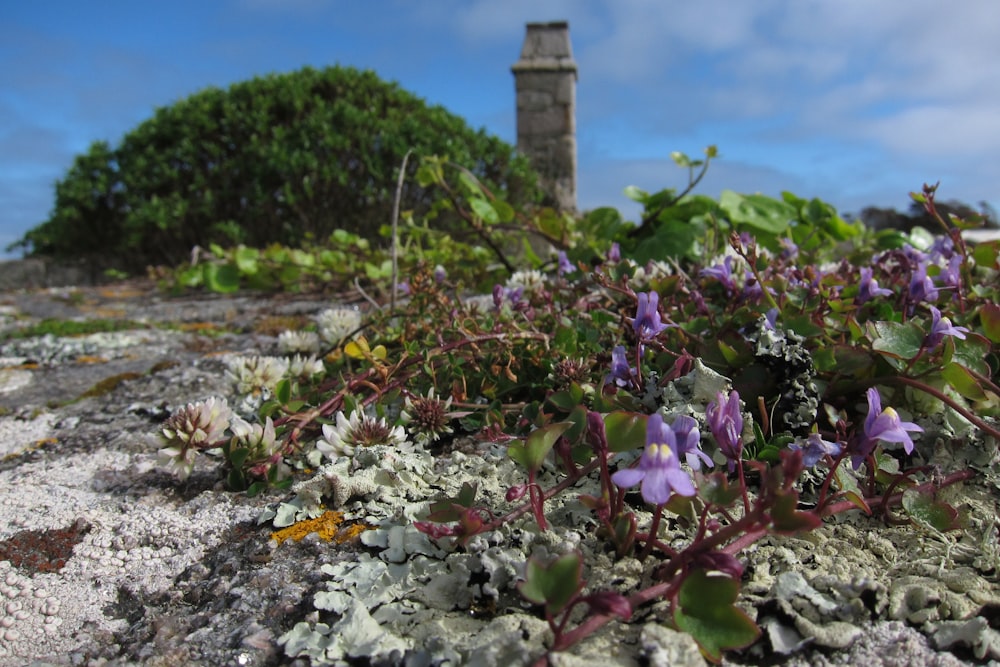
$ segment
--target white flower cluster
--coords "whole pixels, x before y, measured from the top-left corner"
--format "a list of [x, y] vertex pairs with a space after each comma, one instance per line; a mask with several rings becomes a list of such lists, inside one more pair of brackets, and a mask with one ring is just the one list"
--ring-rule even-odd
[[327, 424], [322, 425], [323, 437], [316, 444], [316, 449], [333, 461], [342, 456], [352, 457], [358, 448], [367, 446], [384, 445], [392, 446], [402, 451], [412, 450], [413, 446], [407, 439], [403, 426], [389, 426], [384, 418], [378, 418], [368, 415], [362, 410], [354, 410], [348, 418], [343, 412], [337, 412], [335, 425]]
[[334, 346], [338, 345], [346, 338], [355, 332], [361, 325], [361, 313], [357, 309], [349, 308], [331, 308], [320, 312], [316, 317], [320, 337], [324, 343]]
[[187, 478], [192, 472], [196, 455], [199, 449], [206, 449], [222, 438], [233, 414], [224, 398], [210, 397], [204, 401], [190, 403], [176, 412], [168, 418], [161, 429], [161, 439], [167, 446], [158, 452], [159, 463], [182, 480]]
[[514, 290], [521, 287], [525, 292], [533, 292], [542, 289], [545, 283], [545, 275], [541, 272], [536, 270], [515, 271], [508, 279], [505, 286], [509, 290]]
[[287, 330], [279, 334], [277, 341], [278, 351], [283, 354], [303, 354], [307, 355], [319, 353], [321, 343], [319, 334], [311, 331], [295, 331]]
[[634, 289], [649, 286], [651, 280], [666, 277], [672, 275], [673, 269], [668, 263], [657, 260], [653, 260], [644, 265], [636, 268], [630, 281]]
[[272, 393], [278, 384], [288, 373], [290, 362], [285, 358], [266, 356], [236, 356], [227, 360], [227, 374], [235, 385], [237, 392], [257, 396]]
[[313, 355], [307, 357], [297, 354], [289, 361], [287, 372], [287, 377], [294, 380], [303, 381], [307, 381], [314, 376], [323, 374], [326, 371], [322, 361], [318, 359]]

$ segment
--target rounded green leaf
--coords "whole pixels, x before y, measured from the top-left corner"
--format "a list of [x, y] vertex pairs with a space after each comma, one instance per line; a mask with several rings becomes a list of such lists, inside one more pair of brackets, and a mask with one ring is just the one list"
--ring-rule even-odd
[[761, 631], [751, 618], [734, 605], [739, 591], [738, 581], [723, 575], [711, 575], [703, 570], [694, 570], [683, 582], [680, 589], [674, 619], [678, 628], [692, 636], [705, 656], [715, 662], [720, 662], [723, 651], [749, 646], [759, 638]]
[[205, 285], [209, 290], [220, 293], [232, 293], [238, 291], [240, 283], [240, 273], [236, 266], [232, 264], [221, 264], [207, 263], [203, 265], [203, 279]]
[[542, 565], [535, 557], [528, 560], [526, 572], [526, 579], [519, 584], [519, 590], [524, 597], [535, 604], [544, 605], [548, 616], [553, 617], [561, 611], [576, 597], [583, 585], [581, 581], [582, 558], [579, 553], [573, 552], [557, 558], [547, 565]]
[[645, 446], [647, 416], [638, 413], [623, 411], [614, 411], [605, 416], [604, 420], [609, 450], [613, 452], [623, 452], [641, 448]]

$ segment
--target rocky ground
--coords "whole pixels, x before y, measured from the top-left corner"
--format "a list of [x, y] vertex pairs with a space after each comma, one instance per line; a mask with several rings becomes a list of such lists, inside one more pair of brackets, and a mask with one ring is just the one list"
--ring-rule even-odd
[[[329, 299], [255, 296], [168, 298], [147, 285], [131, 283], [101, 287], [9, 290], [0, 299], [0, 665], [305, 665], [310, 664], [523, 665], [542, 654], [548, 628], [513, 589], [526, 553], [560, 553], [571, 547], [585, 552], [591, 585], [620, 588], [641, 580], [644, 571], [635, 560], [612, 562], [591, 542], [585, 510], [570, 498], [551, 507], [554, 530], [541, 534], [529, 520], [470, 543], [465, 553], [448, 552], [408, 525], [437, 496], [475, 479], [486, 502], [503, 507], [503, 492], [517, 473], [500, 446], [462, 441], [445, 457], [375, 452], [352, 468], [329, 466], [320, 480], [302, 481], [325, 494], [331, 511], [324, 533], [277, 542], [270, 516], [292, 493], [254, 497], [227, 492], [207, 456], [183, 485], [156, 467], [154, 432], [165, 417], [180, 405], [214, 395], [237, 399], [224, 371], [227, 355], [273, 352], [276, 334], [330, 305]], [[801, 537], [767, 540], [748, 552], [742, 603], [764, 629], [764, 638], [748, 651], [727, 656], [727, 664], [844, 665], [923, 665], [998, 664], [1000, 649], [997, 442], [990, 450], [931, 453], [943, 468], [955, 469], [957, 455], [981, 474], [952, 493], [952, 501], [969, 513], [969, 529], [949, 536], [852, 514]], [[612, 624], [570, 653], [553, 659], [556, 665], [704, 665], [690, 640], [661, 624], [662, 607], [641, 610], [630, 625]], [[129, 328], [91, 335], [14, 338], [10, 334], [47, 318], [130, 320]], [[347, 525], [371, 527], [358, 537]]]

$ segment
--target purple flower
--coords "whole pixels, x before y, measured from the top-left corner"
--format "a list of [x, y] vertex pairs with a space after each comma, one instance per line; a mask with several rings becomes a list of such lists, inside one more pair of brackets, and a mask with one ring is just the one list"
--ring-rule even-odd
[[765, 312], [763, 325], [765, 329], [772, 331], [776, 330], [777, 319], [779, 312], [777, 308], [772, 308]]
[[621, 255], [620, 246], [618, 242], [613, 242], [607, 256], [607, 261], [612, 262], [619, 262], [621, 259]]
[[948, 262], [948, 266], [942, 270], [938, 277], [941, 286], [945, 288], [958, 289], [961, 284], [961, 277], [960, 268], [961, 270], [962, 257], [956, 254], [951, 257]]
[[732, 274], [732, 256], [726, 256], [722, 263], [708, 268], [702, 269], [699, 275], [715, 278], [722, 283], [728, 293], [732, 293], [736, 289]]
[[445, 268], [441, 265], [437, 265], [434, 270], [433, 274], [434, 278], [437, 283], [442, 283], [447, 277], [447, 272]]
[[929, 350], [935, 349], [943, 340], [945, 336], [952, 336], [963, 340], [966, 338], [965, 334], [969, 332], [968, 328], [961, 326], [953, 326], [949, 318], [941, 316], [940, 310], [933, 306], [929, 306], [932, 316], [932, 322], [931, 329], [924, 342], [925, 347]]
[[797, 450], [801, 449], [804, 450], [803, 459], [803, 464], [807, 467], [813, 467], [821, 459], [825, 456], [829, 455], [834, 457], [840, 454], [842, 450], [840, 443], [827, 441], [822, 438], [819, 433], [813, 432], [808, 437], [804, 445], [797, 442], [788, 444], [790, 449]]
[[782, 249], [780, 255], [781, 258], [785, 260], [793, 260], [799, 255], [799, 247], [790, 239], [786, 237], [782, 237], [778, 241]]
[[634, 486], [641, 483], [641, 493], [645, 501], [655, 505], [666, 503], [674, 492], [684, 496], [692, 496], [696, 492], [691, 478], [680, 467], [676, 435], [673, 429], [664, 426], [661, 414], [653, 414], [648, 419], [646, 445], [637, 467], [620, 470], [613, 474], [611, 480], [618, 486], [624, 488]]
[[669, 326], [663, 323], [658, 312], [658, 293], [654, 291], [646, 293], [638, 293], [638, 300], [637, 314], [632, 323], [632, 327], [640, 341], [645, 342], [650, 341]]
[[882, 409], [879, 392], [874, 388], [869, 388], [866, 393], [869, 407], [863, 429], [863, 436], [857, 452], [852, 457], [853, 466], [856, 470], [862, 461], [872, 452], [879, 441], [902, 443], [905, 453], [910, 454], [914, 448], [914, 444], [908, 432], [923, 432], [922, 428], [911, 422], [903, 422], [896, 411], [890, 407]]
[[609, 382], [613, 380], [619, 387], [624, 387], [630, 385], [636, 372], [629, 366], [625, 346], [616, 346], [612, 351], [612, 359], [610, 372], [606, 378], [605, 382]]
[[856, 304], [861, 305], [875, 297], [888, 296], [892, 296], [892, 291], [885, 288], [881, 288], [873, 277], [873, 270], [869, 267], [864, 267], [859, 270], [861, 279], [858, 293], [856, 297]]
[[740, 400], [739, 393], [735, 390], [730, 392], [728, 400], [721, 391], [717, 397], [717, 401], [710, 403], [706, 409], [706, 416], [709, 428], [723, 454], [727, 458], [730, 472], [734, 470], [737, 461], [741, 458], [743, 446], [742, 440], [743, 420], [740, 408]]
[[926, 301], [936, 301], [938, 298], [938, 291], [932, 280], [927, 274], [927, 267], [926, 263], [921, 263], [913, 274], [909, 286], [909, 295], [912, 302], [915, 303]]
[[494, 306], [498, 311], [502, 308], [503, 300], [505, 291], [503, 285], [498, 283], [493, 286], [492, 295]]
[[955, 250], [954, 243], [950, 236], [945, 235], [941, 235], [936, 237], [928, 250], [928, 252], [932, 258], [946, 260], [955, 256]]
[[714, 463], [709, 456], [700, 450], [700, 435], [697, 422], [694, 418], [686, 415], [679, 415], [669, 428], [674, 432], [677, 444], [678, 454], [684, 456], [689, 466], [695, 470], [700, 470], [703, 461], [707, 467], [714, 467]]
[[558, 258], [558, 266], [557, 271], [559, 275], [575, 272], [576, 268], [568, 258], [565, 251], [559, 251], [557, 256]]

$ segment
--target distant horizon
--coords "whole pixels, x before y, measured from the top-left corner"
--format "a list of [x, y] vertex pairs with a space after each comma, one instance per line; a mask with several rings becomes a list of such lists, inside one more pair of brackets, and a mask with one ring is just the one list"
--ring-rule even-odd
[[526, 23], [567, 20], [579, 76], [577, 92], [578, 200], [581, 211], [609, 205], [636, 221], [640, 210], [622, 194], [629, 184], [651, 191], [686, 186], [685, 174], [668, 159], [673, 150], [699, 159], [706, 145], [718, 145], [720, 155], [695, 193], [715, 197], [724, 189], [779, 196], [782, 190], [832, 203], [842, 215], [857, 215], [866, 206], [908, 211], [910, 192], [940, 180], [939, 200], [999, 207], [1000, 91], [994, 65], [1000, 53], [993, 26], [1000, 25], [1000, 3], [972, 0], [942, 12], [928, 0], [886, 0], [876, 5], [857, 0], [828, 3], [709, 1], [693, 6], [642, 0], [625, 5], [606, 0], [515, 1], [501, 6], [484, 0], [444, 0], [423, 6], [391, 0], [341, 4], [332, 0], [236, 0], [149, 6], [114, 0], [95, 7], [54, 0], [0, 8], [0, 205], [0, 247], [4, 248], [49, 217], [55, 184], [93, 141], [107, 140], [112, 146], [153, 112], [210, 86], [221, 88], [256, 76], [338, 64], [371, 71], [515, 145], [513, 64], [519, 58]]

